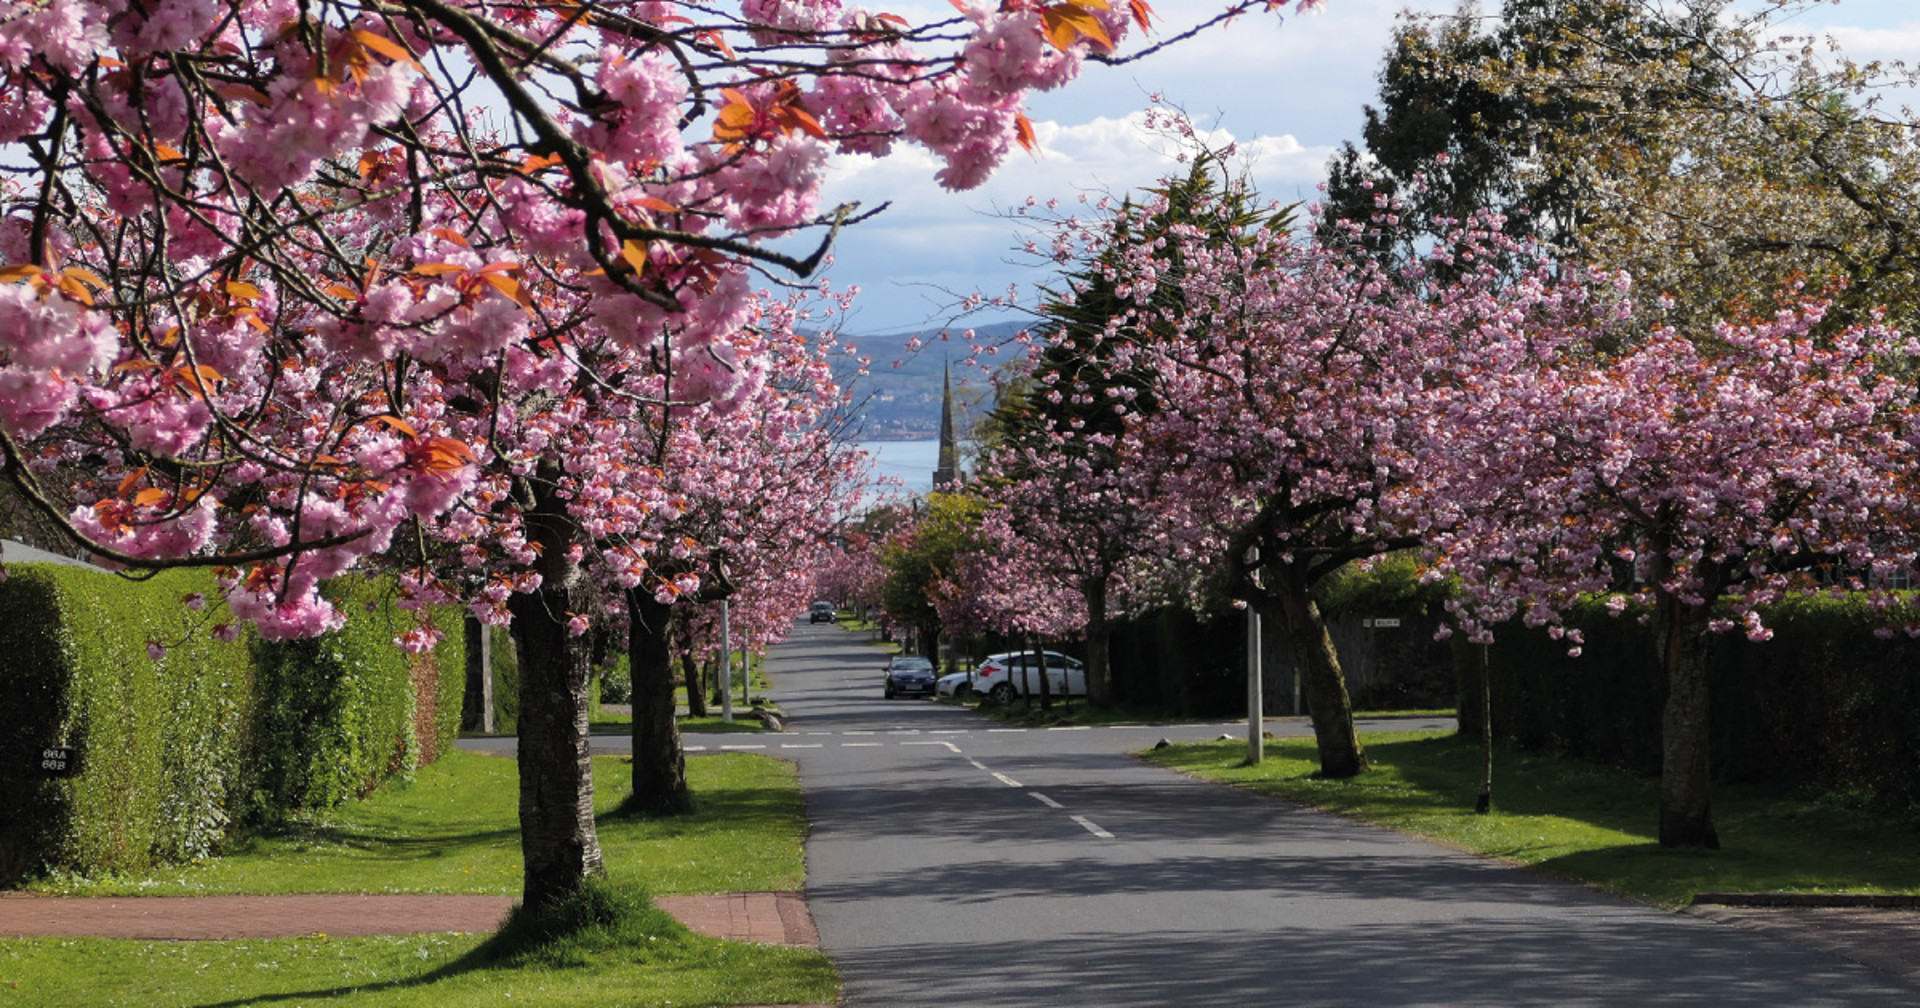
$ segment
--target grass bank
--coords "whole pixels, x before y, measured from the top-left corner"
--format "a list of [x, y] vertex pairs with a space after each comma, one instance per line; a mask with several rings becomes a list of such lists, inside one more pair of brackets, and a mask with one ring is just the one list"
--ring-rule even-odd
[[[0, 939], [0, 1004], [25, 1008], [219, 1006], [326, 1003], [355, 1006], [531, 1005], [552, 1008], [611, 1005], [734, 1005], [833, 1001], [839, 981], [830, 961], [816, 951], [720, 942], [695, 935], [652, 907], [647, 894], [796, 889], [802, 880], [803, 809], [793, 766], [749, 753], [690, 757], [688, 772], [700, 806], [690, 815], [667, 819], [614, 814], [627, 789], [625, 759], [596, 758], [596, 807], [609, 880], [592, 908], [563, 927], [493, 936], [460, 934], [348, 939], [326, 937], [224, 942], [156, 942], [79, 939]], [[520, 882], [514, 762], [457, 751], [409, 781], [396, 781], [368, 798], [257, 838], [230, 856], [141, 878], [47, 881], [36, 888], [81, 895], [331, 892], [518, 893]]]
[[1237, 784], [1663, 905], [1684, 906], [1697, 893], [1710, 891], [1920, 893], [1920, 849], [1914, 824], [1879, 817], [1832, 799], [1812, 799], [1749, 787], [1721, 786], [1714, 793], [1714, 818], [1724, 850], [1716, 852], [1669, 850], [1656, 843], [1657, 781], [1608, 768], [1500, 748], [1495, 757], [1493, 814], [1472, 814], [1479, 784], [1480, 751], [1476, 742], [1450, 733], [1394, 732], [1362, 736], [1374, 768], [1355, 780], [1316, 780], [1317, 760], [1311, 739], [1269, 740], [1263, 764], [1247, 767], [1245, 742], [1182, 744], [1143, 754], [1148, 761], [1205, 778]]

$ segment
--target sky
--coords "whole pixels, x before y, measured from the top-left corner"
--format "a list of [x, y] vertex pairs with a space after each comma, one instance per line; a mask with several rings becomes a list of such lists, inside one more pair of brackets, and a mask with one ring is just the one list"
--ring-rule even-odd
[[[1296, 16], [1289, 0], [1286, 14], [1251, 14], [1139, 61], [1114, 68], [1089, 64], [1080, 78], [1059, 91], [1033, 96], [1027, 107], [1043, 150], [1036, 156], [1016, 149], [988, 184], [966, 193], [947, 193], [932, 181], [938, 163], [918, 147], [900, 146], [888, 159], [842, 158], [831, 167], [824, 206], [856, 198], [866, 207], [892, 202], [882, 215], [842, 232], [829, 275], [836, 287], [859, 286], [861, 294], [843, 331], [870, 334], [974, 326], [1021, 317], [1015, 311], [960, 314], [957, 304], [967, 292], [1005, 293], [1011, 284], [1027, 302], [1050, 272], [1018, 251], [1030, 228], [1008, 215], [1029, 198], [1057, 199], [1070, 210], [1083, 194], [1121, 193], [1152, 183], [1172, 166], [1138, 126], [1151, 94], [1159, 94], [1221, 140], [1231, 137], [1250, 160], [1253, 181], [1264, 197], [1287, 202], [1312, 202], [1329, 158], [1343, 141], [1359, 139], [1363, 106], [1375, 100], [1377, 76], [1398, 11], [1445, 15], [1457, 9], [1458, 0], [1327, 0], [1322, 10]], [[1802, 14], [1795, 26], [1831, 33], [1850, 57], [1920, 60], [1920, 4], [1910, 0], [1841, 0]], [[1173, 34], [1221, 6], [1208, 0], [1151, 0], [1161, 20], [1155, 37]], [[1482, 11], [1498, 10], [1499, 0], [1479, 0]], [[1140, 45], [1136, 34], [1122, 52]]]

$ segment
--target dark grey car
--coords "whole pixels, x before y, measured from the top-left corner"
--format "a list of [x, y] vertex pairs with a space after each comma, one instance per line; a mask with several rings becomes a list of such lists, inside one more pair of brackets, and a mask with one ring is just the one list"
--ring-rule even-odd
[[890, 661], [886, 673], [884, 695], [888, 700], [899, 696], [934, 696], [936, 675], [929, 659], [919, 656], [894, 656]]

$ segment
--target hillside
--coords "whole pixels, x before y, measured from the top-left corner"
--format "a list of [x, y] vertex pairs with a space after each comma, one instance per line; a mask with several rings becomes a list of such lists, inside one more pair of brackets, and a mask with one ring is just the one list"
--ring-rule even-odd
[[[843, 334], [841, 340], [854, 348], [835, 366], [836, 377], [845, 385], [857, 369], [856, 356], [871, 358], [868, 375], [851, 380], [855, 420], [849, 428], [850, 440], [918, 440], [938, 437], [943, 367], [951, 364], [957, 423], [963, 437], [972, 419], [990, 406], [994, 392], [991, 376], [1011, 361], [1023, 359], [1023, 350], [1010, 342], [1025, 326], [1021, 323], [1004, 323], [976, 328], [976, 338], [982, 345], [1003, 347], [999, 353], [968, 364], [969, 346], [957, 338], [942, 343], [938, 331], [854, 336]], [[917, 352], [906, 349], [916, 337], [923, 344]]]

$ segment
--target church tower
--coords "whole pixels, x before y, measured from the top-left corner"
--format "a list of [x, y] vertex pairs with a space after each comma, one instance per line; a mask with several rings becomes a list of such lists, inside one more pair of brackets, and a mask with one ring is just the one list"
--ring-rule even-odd
[[953, 411], [953, 400], [949, 364], [943, 369], [943, 393], [939, 432], [938, 460], [933, 479], [933, 486], [936, 491], [943, 490], [959, 480], [958, 449]]

